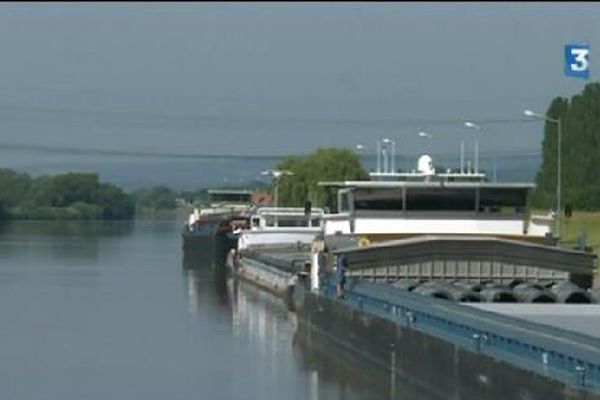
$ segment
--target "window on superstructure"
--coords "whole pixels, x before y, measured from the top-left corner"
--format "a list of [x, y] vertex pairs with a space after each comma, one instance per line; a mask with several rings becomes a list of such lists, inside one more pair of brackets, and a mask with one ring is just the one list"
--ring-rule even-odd
[[374, 210], [397, 211], [403, 211], [403, 204], [402, 199], [394, 198], [382, 199], [359, 199], [355, 200], [355, 210]]
[[368, 210], [371, 211], [403, 211], [403, 205], [402, 190], [381, 190], [363, 189], [354, 193], [354, 209], [358, 211]]
[[307, 220], [305, 219], [287, 219], [283, 218], [278, 220], [278, 226], [281, 227], [306, 227], [307, 225]]
[[348, 196], [349, 196], [347, 192], [343, 193], [341, 193], [340, 196], [339, 212], [348, 212], [349, 210], [349, 201]]
[[519, 214], [526, 211], [527, 201], [527, 189], [519, 188], [514, 189], [510, 188], [496, 189], [498, 188], [482, 188], [480, 191], [480, 211], [495, 213], [515, 213]]
[[421, 188], [411, 188], [407, 190], [407, 205], [406, 209], [409, 211], [475, 211], [476, 192], [473, 188], [461, 189], [443, 189]]

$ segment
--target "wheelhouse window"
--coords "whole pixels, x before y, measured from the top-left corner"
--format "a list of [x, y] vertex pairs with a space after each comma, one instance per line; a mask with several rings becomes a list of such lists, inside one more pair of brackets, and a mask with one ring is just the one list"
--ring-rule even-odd
[[339, 204], [338, 209], [340, 213], [347, 212], [351, 211], [350, 210], [349, 203], [349, 192], [347, 191], [341, 191], [339, 194], [339, 201], [338, 199]]
[[291, 218], [284, 216], [276, 216], [270, 215], [265, 217], [266, 227], [308, 227], [308, 220], [304, 217]]
[[391, 198], [389, 199], [362, 199], [364, 200], [357, 199], [355, 202], [355, 210], [370, 210], [403, 211], [403, 204], [402, 199], [395, 199]]
[[354, 194], [354, 209], [358, 211], [368, 210], [373, 211], [403, 211], [403, 200], [402, 191], [397, 189], [393, 190], [375, 190], [367, 189], [365, 190], [357, 190]]
[[[358, 212], [381, 212], [392, 213], [405, 211], [410, 212], [470, 212], [520, 214], [527, 210], [527, 198], [528, 188], [494, 187], [479, 187], [475, 186], [459, 187], [430, 187], [405, 187], [403, 192], [403, 188], [368, 188], [356, 189], [351, 198], [353, 209]], [[346, 193], [340, 195], [340, 212], [346, 209]]]
[[411, 188], [407, 190], [407, 205], [406, 209], [409, 211], [474, 211], [476, 200], [476, 189], [472, 188], [448, 189], [449, 188], [439, 189], [431, 189]]
[[227, 202], [236, 203], [238, 202], [243, 203], [247, 203], [251, 201], [251, 194], [245, 193], [210, 193], [210, 200], [213, 202]]
[[525, 211], [527, 206], [527, 189], [519, 188], [498, 190], [491, 188], [482, 188], [480, 191], [479, 210], [485, 212], [512, 212], [521, 213]]

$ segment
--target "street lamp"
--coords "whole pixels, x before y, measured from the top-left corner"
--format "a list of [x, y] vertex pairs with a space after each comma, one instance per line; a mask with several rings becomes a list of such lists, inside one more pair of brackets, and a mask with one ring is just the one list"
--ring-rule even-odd
[[560, 237], [560, 222], [562, 213], [561, 210], [562, 187], [561, 184], [562, 166], [561, 153], [562, 140], [561, 127], [562, 125], [560, 117], [556, 119], [545, 116], [527, 109], [523, 111], [525, 115], [529, 117], [533, 117], [547, 121], [547, 122], [556, 123], [558, 128], [557, 160], [557, 215], [558, 213], [556, 228], [557, 232], [557, 236]]
[[265, 170], [261, 172], [261, 175], [266, 176], [271, 176], [274, 178], [275, 182], [275, 191], [274, 195], [275, 199], [275, 207], [278, 207], [278, 194], [279, 178], [283, 176], [289, 176], [294, 175], [294, 173], [288, 170]]
[[389, 172], [388, 167], [392, 172], [394, 171], [395, 157], [395, 142], [392, 140], [388, 138], [384, 138], [381, 142], [387, 145], [391, 145], [391, 147], [388, 153], [387, 149], [385, 153], [388, 157], [384, 157], [384, 172]]
[[395, 166], [395, 141], [389, 138], [385, 138], [377, 141], [377, 172], [380, 173], [381, 171], [381, 159], [383, 155], [383, 173], [390, 173], [389, 168], [393, 173]]
[[[434, 136], [424, 131], [419, 131], [417, 136], [428, 139], [432, 139], [433, 137]], [[428, 147], [428, 151], [432, 150], [427, 146]]]
[[[475, 157], [474, 164], [475, 173], [478, 173], [479, 163], [479, 147], [478, 138], [476, 135], [475, 142]], [[467, 121], [463, 124], [468, 128], [473, 129], [478, 131], [482, 129], [482, 127], [481, 126], [470, 121]]]

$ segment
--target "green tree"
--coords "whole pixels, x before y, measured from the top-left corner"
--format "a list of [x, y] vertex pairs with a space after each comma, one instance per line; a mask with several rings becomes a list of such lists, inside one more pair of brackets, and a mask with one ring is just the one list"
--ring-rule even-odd
[[4, 207], [12, 207], [26, 200], [32, 184], [32, 178], [27, 174], [23, 173], [19, 173], [9, 169], [0, 169], [0, 203], [2, 203]]
[[178, 196], [176, 192], [165, 186], [156, 186], [158, 187], [140, 189], [133, 193], [138, 206], [147, 207], [155, 209], [173, 209], [176, 207], [175, 200]]
[[[556, 119], [560, 118], [562, 126], [562, 171], [563, 205], [570, 204], [574, 209], [591, 210], [600, 210], [600, 82], [586, 84], [582, 93], [574, 96], [570, 99], [558, 97], [553, 100], [548, 108], [546, 115], [551, 118]], [[533, 195], [532, 200], [535, 206], [547, 208], [556, 206], [557, 164], [557, 152], [558, 126], [554, 123], [546, 122], [544, 129], [544, 137], [542, 145], [542, 164], [536, 176], [537, 189]]]
[[131, 219], [135, 213], [135, 203], [132, 196], [125, 193], [115, 185], [105, 183], [100, 184], [94, 196], [93, 203], [97, 205], [100, 209], [100, 218], [104, 219], [115, 220]]
[[286, 157], [277, 164], [277, 169], [291, 171], [294, 175], [281, 177], [279, 183], [279, 204], [283, 206], [303, 206], [305, 202], [309, 200], [316, 206], [336, 207], [336, 192], [317, 185], [321, 181], [368, 180], [368, 174], [361, 166], [359, 156], [352, 150], [336, 148], [320, 148], [306, 158], [294, 157]]
[[0, 219], [12, 218], [21, 219], [129, 219], [133, 217], [135, 210], [133, 198], [114, 185], [99, 182], [97, 173], [70, 173], [52, 176], [44, 176], [33, 179], [26, 174], [20, 174], [10, 170], [0, 170], [0, 203], [2, 207], [0, 214]]
[[76, 202], [91, 203], [95, 193], [99, 186], [98, 175], [93, 173], [68, 173], [49, 177], [37, 178], [33, 185], [31, 195], [34, 205], [43, 206], [64, 207]]

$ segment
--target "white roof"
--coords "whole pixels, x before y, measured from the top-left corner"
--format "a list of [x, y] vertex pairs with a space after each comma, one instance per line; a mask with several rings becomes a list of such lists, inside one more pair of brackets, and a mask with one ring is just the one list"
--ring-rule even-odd
[[537, 186], [532, 183], [518, 183], [496, 182], [455, 182], [433, 181], [428, 182], [420, 181], [323, 181], [318, 183], [319, 186], [326, 186], [342, 188], [379, 188], [383, 189], [388, 188], [402, 188], [406, 187], [423, 188], [478, 188], [503, 189], [532, 189]]
[[[266, 215], [289, 216], [304, 216], [305, 212], [304, 208], [290, 207], [261, 207], [256, 210], [256, 214], [261, 215]], [[321, 208], [311, 208], [311, 216], [319, 216], [324, 215], [324, 210]]]

